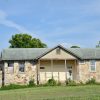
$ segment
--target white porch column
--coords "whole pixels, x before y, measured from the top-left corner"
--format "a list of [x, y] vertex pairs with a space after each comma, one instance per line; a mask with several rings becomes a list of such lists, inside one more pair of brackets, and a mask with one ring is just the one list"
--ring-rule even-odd
[[78, 80], [78, 67], [77, 60], [75, 60], [75, 80]]
[[38, 80], [40, 84], [40, 61], [39, 59], [38, 66]]
[[79, 82], [80, 78], [80, 67], [78, 59], [77, 61], [77, 79]]
[[66, 58], [65, 60], [65, 77], [67, 81], [67, 69]]
[[53, 79], [53, 60], [51, 58], [51, 67], [52, 77]]

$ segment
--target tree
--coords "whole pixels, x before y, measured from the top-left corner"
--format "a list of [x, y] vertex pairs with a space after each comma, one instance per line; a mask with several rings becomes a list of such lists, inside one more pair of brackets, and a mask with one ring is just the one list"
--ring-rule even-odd
[[69, 48], [81, 48], [78, 46], [72, 46]]
[[100, 48], [100, 40], [96, 46], [96, 48]]
[[34, 38], [30, 35], [25, 33], [22, 33], [18, 34], [12, 35], [12, 37], [9, 41], [10, 45], [10, 48], [44, 48], [48, 46], [44, 43], [42, 43], [40, 39]]

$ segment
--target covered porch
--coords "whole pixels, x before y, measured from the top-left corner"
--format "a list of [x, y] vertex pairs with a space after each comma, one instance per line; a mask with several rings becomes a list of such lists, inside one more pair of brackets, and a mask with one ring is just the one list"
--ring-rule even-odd
[[38, 63], [38, 79], [40, 84], [45, 83], [50, 79], [53, 78], [54, 80], [62, 82], [62, 83], [69, 79], [72, 80], [77, 81], [79, 72], [78, 69], [79, 71], [78, 66], [78, 61], [75, 59], [68, 59], [70, 60], [66, 59], [40, 59]]

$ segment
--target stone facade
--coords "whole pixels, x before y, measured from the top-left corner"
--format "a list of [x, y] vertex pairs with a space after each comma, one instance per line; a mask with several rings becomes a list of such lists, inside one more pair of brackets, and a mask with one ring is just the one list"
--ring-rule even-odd
[[95, 80], [99, 82], [100, 82], [100, 61], [98, 60], [96, 60], [96, 71], [92, 72], [90, 70], [90, 60], [86, 60], [84, 64], [79, 64], [79, 72], [80, 74], [79, 75], [80, 79], [79, 80], [83, 82], [85, 82], [90, 79], [93, 78], [97, 79]]
[[[13, 62], [13, 67], [10, 67], [9, 65], [9, 61], [4, 61], [4, 77], [5, 85], [12, 84], [28, 84], [30, 80], [34, 79], [35, 81], [35, 83], [37, 83], [37, 79], [41, 84], [46, 82], [53, 77], [56, 81], [65, 82], [67, 78], [68, 80], [69, 78], [69, 77], [73, 80], [77, 82], [82, 81], [82, 82], [86, 82], [88, 79], [95, 78], [96, 80], [96, 81], [100, 82], [100, 60], [95, 60], [96, 62], [96, 70], [94, 72], [90, 71], [90, 60], [85, 60], [85, 63], [80, 63], [79, 59], [68, 52], [64, 51], [66, 50], [61, 49], [59, 54], [57, 54], [57, 49], [54, 49], [54, 50], [43, 56], [40, 59], [39, 58], [37, 63], [33, 61], [16, 61], [12, 60]], [[25, 62], [25, 68], [24, 72], [20, 72], [19, 70], [19, 66], [20, 62]], [[0, 80], [2, 80], [2, 73], [0, 70]], [[0, 81], [0, 85], [2, 82], [3, 81]], [[71, 71], [71, 75], [70, 77], [70, 73]], [[37, 76], [38, 73], [38, 78]]]
[[[40, 82], [40, 83], [44, 83], [47, 82], [48, 79], [52, 78], [52, 74], [54, 78], [54, 79], [58, 81], [58, 80], [61, 81], [65, 82], [67, 76], [66, 75], [67, 69], [65, 67], [65, 61], [63, 60], [53, 60], [53, 68], [51, 65], [51, 60], [41, 60], [39, 65], [39, 61], [38, 63], [32, 63], [32, 61], [25, 61], [25, 71], [23, 72], [19, 72], [19, 63], [18, 61], [14, 61], [14, 67], [11, 68], [9, 67], [8, 66], [9, 61], [4, 62], [5, 80], [5, 85], [12, 84], [28, 84], [30, 80], [34, 79], [35, 81], [36, 84], [37, 82], [37, 67], [38, 69], [38, 78]], [[96, 80], [96, 81], [100, 82], [100, 61], [98, 60], [96, 60], [96, 70], [95, 72], [91, 72], [90, 69], [90, 60], [85, 60], [85, 63], [84, 64], [80, 64], [78, 60], [76, 64], [75, 65], [75, 60], [66, 60], [66, 66], [70, 64], [71, 64], [73, 68], [72, 67], [73, 75], [73, 80], [77, 82], [82, 81], [82, 82], [86, 82], [88, 79], [95, 78]], [[2, 84], [2, 71], [0, 71], [0, 84]], [[40, 67], [47, 67], [44, 69], [40, 69]]]
[[36, 64], [30, 63], [29, 61], [25, 61], [25, 71], [23, 72], [19, 72], [19, 64], [16, 60], [14, 63], [14, 67], [10, 68], [9, 66], [8, 68], [8, 62], [6, 62], [4, 63], [5, 75], [5, 85], [10, 84], [28, 84], [30, 80], [34, 79], [35, 81], [36, 79]]

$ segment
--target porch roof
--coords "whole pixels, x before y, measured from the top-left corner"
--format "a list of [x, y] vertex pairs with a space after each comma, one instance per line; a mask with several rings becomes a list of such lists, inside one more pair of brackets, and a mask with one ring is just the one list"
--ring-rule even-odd
[[65, 51], [70, 53], [78, 58], [83, 59], [100, 59], [100, 49], [98, 48], [93, 49], [91, 48], [63, 48], [65, 47], [58, 45], [60, 46], [57, 46], [53, 48], [16, 48], [4, 49], [2, 52], [2, 60], [30, 60], [39, 59], [40, 57], [45, 55], [56, 48], [59, 47], [65, 50]]

